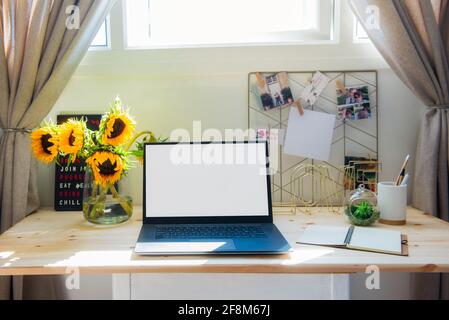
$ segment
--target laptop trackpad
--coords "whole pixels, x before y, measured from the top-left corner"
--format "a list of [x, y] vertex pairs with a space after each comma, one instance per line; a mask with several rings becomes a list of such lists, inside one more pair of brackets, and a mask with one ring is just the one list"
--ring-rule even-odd
[[229, 239], [215, 239], [211, 240], [203, 240], [177, 241], [164, 242], [160, 241], [156, 242], [143, 242], [137, 243], [136, 248], [136, 252], [145, 252], [152, 253], [150, 252], [161, 253], [183, 253], [214, 252], [231, 251], [235, 250], [234, 242]]

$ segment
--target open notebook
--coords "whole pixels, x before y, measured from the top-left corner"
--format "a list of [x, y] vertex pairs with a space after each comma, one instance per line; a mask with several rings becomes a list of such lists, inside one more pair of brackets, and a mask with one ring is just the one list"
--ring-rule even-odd
[[303, 244], [328, 246], [352, 249], [366, 251], [390, 254], [408, 256], [407, 240], [405, 235], [400, 235], [402, 234], [398, 231], [372, 228], [348, 226], [347, 227], [321, 226], [308, 226], [297, 242]]

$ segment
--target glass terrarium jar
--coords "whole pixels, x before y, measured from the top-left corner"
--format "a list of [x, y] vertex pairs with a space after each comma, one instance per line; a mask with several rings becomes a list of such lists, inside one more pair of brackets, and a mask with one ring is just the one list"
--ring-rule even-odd
[[83, 195], [83, 212], [85, 219], [94, 224], [109, 225], [118, 224], [127, 221], [133, 214], [132, 198], [119, 192], [119, 186], [111, 184], [103, 185], [96, 183], [89, 168], [87, 167], [85, 177]]
[[366, 226], [370, 225], [379, 219], [379, 211], [377, 205], [377, 197], [375, 193], [365, 188], [366, 187], [362, 184], [355, 190], [350, 193], [347, 203], [347, 206], [345, 212], [349, 219], [354, 225], [361, 226]]

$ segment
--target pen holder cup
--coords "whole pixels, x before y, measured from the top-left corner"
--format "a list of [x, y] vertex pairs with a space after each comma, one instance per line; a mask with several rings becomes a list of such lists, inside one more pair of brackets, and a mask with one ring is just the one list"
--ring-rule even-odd
[[384, 224], [393, 225], [402, 225], [406, 224], [407, 202], [407, 186], [398, 186], [393, 182], [379, 182], [378, 185], [378, 206], [380, 213], [380, 218], [379, 222]]

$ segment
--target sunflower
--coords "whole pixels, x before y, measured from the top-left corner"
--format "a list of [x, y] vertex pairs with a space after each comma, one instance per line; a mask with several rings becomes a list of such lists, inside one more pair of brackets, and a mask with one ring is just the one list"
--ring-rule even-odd
[[97, 151], [85, 161], [88, 163], [93, 173], [96, 183], [106, 187], [109, 184], [113, 184], [120, 180], [125, 168], [125, 163], [121, 156], [110, 151]]
[[60, 151], [67, 155], [76, 155], [80, 152], [83, 147], [84, 143], [84, 135], [86, 126], [84, 122], [75, 120], [70, 118], [67, 122], [60, 127], [59, 140], [59, 145]]
[[102, 134], [102, 143], [106, 145], [118, 146], [123, 144], [129, 141], [134, 133], [135, 127], [135, 123], [128, 113], [127, 109], [123, 107], [120, 99], [116, 98], [112, 106], [110, 111], [103, 116], [100, 126], [100, 131]]
[[31, 135], [32, 149], [36, 158], [41, 161], [45, 163], [49, 163], [53, 161], [57, 157], [58, 153], [59, 140], [58, 136], [53, 128], [47, 126], [34, 130]]

